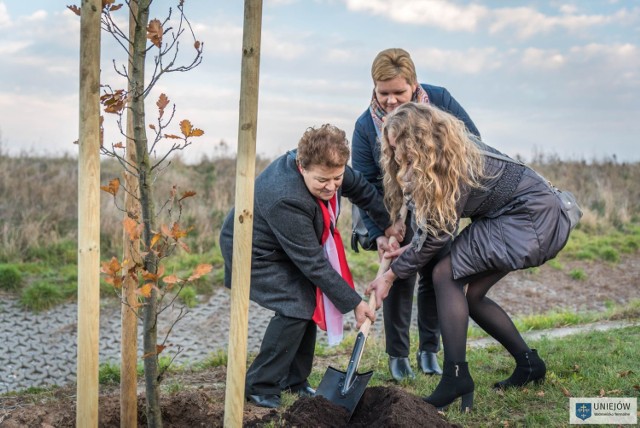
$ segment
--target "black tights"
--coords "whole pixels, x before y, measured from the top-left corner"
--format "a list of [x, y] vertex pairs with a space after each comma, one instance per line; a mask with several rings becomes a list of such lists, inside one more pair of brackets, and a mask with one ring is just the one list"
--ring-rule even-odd
[[[453, 279], [450, 254], [437, 264], [433, 272], [433, 280], [435, 291], [444, 351], [444, 359], [453, 362], [466, 362], [466, 342], [469, 316], [484, 330], [499, 342], [513, 355], [528, 351], [529, 348], [506, 312], [497, 304], [486, 296], [488, 290], [508, 273], [496, 271], [485, 272], [457, 280]], [[467, 293], [465, 298], [464, 287], [468, 283]]]

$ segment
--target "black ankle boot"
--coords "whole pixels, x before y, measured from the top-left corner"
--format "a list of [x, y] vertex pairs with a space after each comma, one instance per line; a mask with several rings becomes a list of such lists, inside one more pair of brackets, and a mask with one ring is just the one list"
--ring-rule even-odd
[[461, 396], [461, 412], [470, 412], [473, 406], [474, 384], [473, 380], [469, 372], [467, 362], [460, 362], [456, 363], [445, 360], [443, 372], [441, 380], [433, 393], [423, 400], [433, 405], [439, 410], [445, 409], [454, 401]]
[[441, 375], [442, 371], [438, 363], [436, 353], [432, 352], [424, 351], [419, 351], [417, 354], [417, 362], [418, 366], [423, 373], [427, 375]]
[[407, 357], [393, 357], [389, 356], [389, 369], [393, 379], [400, 382], [406, 379], [414, 379], [415, 377], [410, 365], [409, 358]]
[[537, 355], [537, 350], [533, 349], [532, 350], [515, 355], [516, 367], [512, 375], [507, 379], [494, 384], [494, 388], [499, 389], [505, 389], [511, 387], [518, 387], [523, 386], [531, 382], [534, 382], [538, 384], [543, 382], [546, 374], [546, 367], [544, 361]]

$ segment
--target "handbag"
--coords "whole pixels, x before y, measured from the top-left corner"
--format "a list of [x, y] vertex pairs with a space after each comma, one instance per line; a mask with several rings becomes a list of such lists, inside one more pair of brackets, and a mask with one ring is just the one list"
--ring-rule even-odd
[[577, 201], [575, 197], [572, 192], [566, 191], [562, 191], [554, 187], [556, 190], [556, 194], [562, 202], [563, 208], [568, 217], [570, 221], [570, 229], [573, 230], [580, 220], [583, 214], [582, 210]]
[[360, 210], [357, 206], [353, 205], [352, 208], [352, 225], [351, 248], [354, 252], [359, 253], [359, 247], [368, 251], [377, 250], [377, 245], [375, 241], [370, 240], [368, 230], [363, 221]]

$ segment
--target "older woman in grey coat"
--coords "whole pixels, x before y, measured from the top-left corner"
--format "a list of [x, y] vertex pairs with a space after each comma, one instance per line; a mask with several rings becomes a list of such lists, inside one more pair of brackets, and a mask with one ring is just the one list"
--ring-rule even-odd
[[[375, 314], [349, 283], [348, 268], [343, 267], [339, 273], [327, 257], [327, 240], [336, 243], [332, 250], [344, 253], [335, 222], [339, 213], [340, 196], [344, 196], [366, 211], [381, 229], [398, 238], [402, 238], [401, 225], [396, 233], [382, 200], [374, 186], [368, 183], [361, 174], [347, 166], [350, 153], [344, 131], [330, 125], [325, 125], [317, 129], [309, 128], [299, 142], [297, 151], [291, 151], [273, 161], [256, 179], [254, 205], [252, 263], [250, 299], [275, 313], [266, 330], [259, 353], [247, 371], [245, 394], [248, 400], [262, 407], [279, 407], [282, 390], [305, 395], [315, 394], [306, 380], [312, 368], [316, 336], [316, 325], [312, 319], [316, 308], [318, 287], [341, 314], [354, 310], [358, 326], [367, 318], [375, 320]], [[220, 243], [225, 263], [225, 284], [230, 287], [234, 213], [233, 209], [225, 220], [221, 230]]]
[[495, 388], [517, 387], [544, 380], [546, 371], [545, 363], [534, 350], [529, 348], [506, 312], [486, 295], [497, 282], [511, 271], [537, 266], [556, 256], [566, 243], [570, 232], [570, 221], [555, 188], [533, 170], [505, 156], [468, 134], [463, 123], [451, 115], [429, 105], [409, 103], [398, 108], [388, 116], [383, 129], [383, 155], [385, 200], [393, 216], [407, 200], [412, 207], [415, 234], [411, 244], [389, 253], [388, 257], [397, 257], [390, 269], [369, 285], [368, 291], [375, 291], [379, 299], [384, 300], [394, 279], [407, 277], [432, 259], [444, 245], [450, 242], [461, 218], [471, 218], [472, 222], [452, 241], [450, 253], [437, 262], [432, 273], [444, 346], [444, 363], [443, 376], [435, 391], [424, 400], [442, 409], [461, 396], [463, 410], [470, 410], [473, 403], [474, 382], [470, 375], [466, 359], [466, 338], [469, 317], [507, 349], [515, 359], [516, 367], [511, 377], [495, 384]]

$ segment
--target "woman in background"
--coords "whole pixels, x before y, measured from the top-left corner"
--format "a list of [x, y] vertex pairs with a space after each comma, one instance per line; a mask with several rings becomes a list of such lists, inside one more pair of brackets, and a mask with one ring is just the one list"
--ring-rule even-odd
[[[408, 52], [398, 48], [382, 50], [372, 62], [371, 75], [374, 86], [370, 105], [356, 121], [352, 142], [353, 147], [352, 164], [354, 169], [361, 172], [368, 181], [376, 186], [382, 196], [382, 170], [380, 162], [380, 135], [385, 116], [409, 101], [434, 105], [452, 114], [464, 122], [467, 129], [474, 135], [480, 135], [474, 123], [462, 107], [444, 87], [418, 83], [415, 66]], [[409, 359], [411, 317], [416, 279], [415, 274], [405, 278], [399, 278], [383, 305], [386, 351], [389, 356], [389, 367], [392, 377], [397, 381], [414, 376]], [[419, 344], [417, 356], [418, 367], [426, 375], [442, 374], [437, 358], [440, 342], [437, 310], [431, 276], [436, 257], [433, 262], [424, 266], [418, 272], [418, 288], [417, 297]], [[361, 211], [361, 216], [368, 231], [370, 241], [376, 243], [380, 258], [385, 251], [394, 249], [388, 246], [388, 240], [383, 231]], [[411, 241], [412, 234], [408, 232], [402, 245]], [[407, 230], [411, 230], [408, 215]]]

